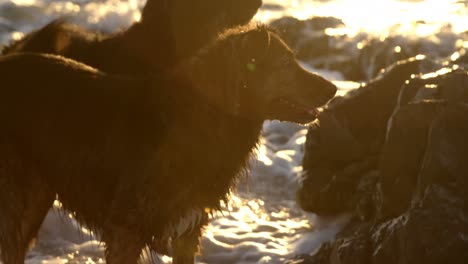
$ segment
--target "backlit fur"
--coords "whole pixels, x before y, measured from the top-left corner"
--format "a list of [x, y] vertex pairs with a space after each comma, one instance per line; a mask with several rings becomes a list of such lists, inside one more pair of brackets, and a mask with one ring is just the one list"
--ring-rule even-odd
[[[326, 102], [337, 90], [333, 84], [300, 68], [287, 47], [275, 34], [263, 27], [240, 29], [222, 38], [194, 58], [178, 66], [171, 76], [140, 79], [106, 74], [74, 61], [51, 55], [25, 54], [0, 57], [0, 72], [3, 84], [0, 90], [0, 213], [0, 246], [4, 264], [22, 263], [29, 243], [36, 236], [38, 228], [57, 194], [65, 210], [74, 212], [79, 222], [99, 235], [106, 244], [106, 263], [135, 264], [146, 245], [163, 253], [167, 241], [172, 240], [174, 263], [188, 263], [193, 261], [207, 213], [218, 208], [221, 200], [225, 200], [237, 177], [245, 170], [247, 161], [258, 140], [264, 120], [280, 116], [285, 120], [296, 121], [296, 115], [285, 116], [280, 109], [270, 108], [276, 97], [283, 97], [295, 104], [310, 101], [309, 107], [317, 107], [319, 102]], [[285, 87], [269, 82], [285, 71], [292, 71], [290, 91], [284, 91]], [[244, 66], [254, 59], [258, 69], [253, 72]], [[292, 63], [284, 64], [281, 60], [288, 53]]]

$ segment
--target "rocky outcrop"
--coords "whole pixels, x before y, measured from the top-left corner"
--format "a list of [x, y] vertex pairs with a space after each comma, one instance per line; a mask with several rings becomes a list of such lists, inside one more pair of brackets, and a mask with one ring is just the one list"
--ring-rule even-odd
[[[382, 75], [360, 88], [349, 93], [344, 97], [338, 97], [331, 101], [316, 123], [312, 124], [308, 131], [303, 162], [303, 168], [307, 173], [298, 192], [298, 201], [303, 209], [323, 215], [333, 215], [348, 210], [354, 210], [356, 204], [361, 204], [361, 209], [366, 209], [368, 201], [358, 201], [361, 192], [368, 192], [369, 187], [375, 182], [378, 159], [384, 140], [387, 122], [395, 107], [400, 89], [405, 82], [411, 75], [420, 72], [422, 66], [428, 64], [427, 60], [423, 56], [399, 62], [387, 69]], [[369, 211], [362, 214], [373, 214]], [[307, 175], [314, 175], [308, 178]]]
[[[468, 102], [468, 76], [465, 70], [453, 70], [449, 68], [443, 68], [437, 73], [429, 74], [412, 80], [402, 88], [400, 99], [392, 116], [389, 120], [387, 139], [382, 151], [379, 170], [381, 187], [381, 207], [380, 217], [386, 218], [400, 215], [410, 208], [412, 196], [415, 194], [418, 183], [418, 174], [422, 174], [427, 152], [432, 150], [428, 137], [434, 137], [432, 127], [438, 116], [451, 111], [455, 119], [457, 110], [450, 110], [459, 104], [463, 105]], [[460, 130], [465, 124], [460, 120]], [[444, 140], [450, 135], [440, 135]], [[439, 153], [448, 157], [451, 153]], [[417, 187], [424, 189], [424, 185]], [[459, 157], [450, 157], [451, 160]], [[459, 144], [465, 143], [463, 139]]]
[[[293, 18], [282, 18], [271, 23], [297, 53], [299, 58], [316, 68], [340, 72], [346, 80], [366, 81], [362, 87], [330, 102], [308, 132], [303, 163], [304, 173], [301, 186], [297, 193], [297, 201], [304, 210], [323, 215], [336, 215], [346, 212], [353, 212], [355, 216], [334, 241], [324, 244], [314, 254], [298, 256], [287, 263], [332, 264], [345, 263], [368, 264], [468, 263], [468, 183], [468, 163], [464, 162], [468, 156], [468, 142], [463, 135], [468, 135], [468, 75], [468, 55], [466, 44], [468, 33], [455, 34], [448, 27], [430, 38], [390, 35], [383, 38], [361, 33], [353, 36], [347, 35], [343, 21], [333, 18], [316, 18], [301, 21]], [[427, 54], [425, 58], [417, 54]]]
[[[353, 211], [357, 217], [342, 231], [334, 241], [325, 244], [313, 254], [292, 259], [287, 263], [328, 263], [337, 264], [353, 263], [368, 264], [468, 263], [468, 162], [468, 72], [460, 66], [447, 62], [448, 67], [428, 74], [421, 74], [398, 86], [396, 82], [392, 84], [393, 92], [384, 93], [379, 90], [391, 78], [391, 70], [380, 79], [372, 81], [349, 96], [341, 99], [344, 103], [331, 103], [329, 107], [309, 131], [303, 165], [306, 172], [302, 188], [298, 194], [299, 203], [307, 210], [322, 214], [335, 214], [345, 211]], [[398, 64], [394, 70], [410, 63], [424, 62], [417, 60]], [[365, 97], [359, 93], [376, 95]], [[356, 107], [346, 108], [346, 104]]]
[[[408, 198], [405, 202], [409, 202], [409, 209], [403, 213], [380, 224], [375, 226], [371, 239], [373, 246], [373, 263], [468, 263], [468, 225], [467, 190], [468, 165], [465, 160], [468, 154], [468, 142], [466, 138], [468, 131], [468, 106], [464, 103], [442, 101], [427, 101], [409, 104], [405, 112], [412, 108], [417, 111], [424, 112], [426, 120], [430, 120], [424, 130], [426, 135], [417, 135], [427, 140], [423, 148], [409, 151], [411, 155], [420, 156], [420, 163], [409, 167], [418, 167], [419, 171], [415, 174], [410, 176], [415, 183], [403, 188], [400, 193], [387, 193], [382, 200], [388, 204], [394, 201], [397, 194]], [[414, 136], [408, 139], [404, 133], [395, 134], [397, 130], [406, 131], [395, 123], [390, 132], [389, 139], [396, 136], [402, 141], [415, 140]], [[400, 125], [412, 123], [416, 121], [410, 118], [405, 121], [398, 121]], [[395, 159], [394, 162], [385, 160], [396, 165], [400, 165], [402, 159]], [[388, 189], [388, 174], [387, 180], [382, 182], [382, 188]], [[399, 181], [400, 177], [393, 177], [392, 188], [394, 183]], [[402, 116], [403, 112], [397, 111], [397, 115]]]
[[460, 44], [468, 40], [468, 33], [462, 34], [455, 34], [450, 27], [445, 28], [430, 38], [426, 37], [391, 35], [383, 37], [364, 33], [353, 35], [347, 35], [346, 26], [342, 20], [332, 17], [315, 17], [305, 20], [300, 20], [290, 17], [284, 17], [270, 23], [271, 27], [275, 29], [297, 53], [298, 58], [319, 69], [326, 69], [340, 72], [346, 80], [359, 81], [368, 81], [376, 77], [382, 69], [400, 61], [422, 54], [435, 58], [444, 58], [451, 57], [453, 50], [461, 49]]
[[303, 60], [308, 60], [318, 58], [328, 57], [341, 52], [342, 47], [339, 46], [340, 39], [326, 34], [325, 30], [328, 28], [341, 28], [345, 26], [342, 20], [332, 17], [314, 17], [307, 20], [301, 20], [291, 17], [284, 17], [272, 22], [270, 26], [276, 30], [288, 44], [296, 51], [299, 58]]

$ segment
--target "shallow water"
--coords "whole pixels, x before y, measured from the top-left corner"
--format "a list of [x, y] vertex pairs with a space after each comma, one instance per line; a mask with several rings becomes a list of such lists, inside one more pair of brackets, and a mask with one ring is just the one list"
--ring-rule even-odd
[[[306, 131], [305, 127], [293, 124], [272, 121], [265, 123], [260, 147], [251, 162], [251, 174], [249, 178], [239, 183], [230, 200], [223, 210], [213, 217], [201, 241], [202, 250], [196, 261], [200, 263], [280, 263], [287, 258], [300, 253], [310, 253], [323, 242], [332, 239], [349, 217], [345, 215], [331, 219], [325, 219], [304, 212], [297, 207], [294, 198], [295, 190], [298, 185]], [[332, 33], [353, 35], [363, 31], [384, 38], [389, 35], [400, 34], [407, 38], [417, 36], [431, 38], [432, 34], [448, 29], [456, 33], [468, 30], [467, 1], [444, 0], [408, 1], [384, 0], [325, 1], [287, 0], [265, 0], [265, 4], [256, 17], [257, 21], [267, 22], [282, 16], [289, 15], [304, 19], [312, 15], [333, 16], [341, 18], [347, 26]], [[26, 33], [45, 24], [55, 18], [62, 16], [85, 26], [110, 32], [122, 29], [140, 18], [140, 10], [145, 1], [135, 0], [126, 1], [108, 0], [96, 2], [85, 0], [65, 1], [33, 0], [0, 1], [0, 45], [21, 37]], [[59, 213], [55, 208], [49, 214], [41, 230], [37, 244], [28, 257], [27, 263], [103, 263], [103, 246], [96, 241], [88, 231], [79, 227], [70, 215]], [[356, 88], [359, 84], [345, 80], [340, 73], [311, 69], [336, 82], [342, 94], [351, 89]], [[159, 261], [170, 264], [170, 258], [162, 256]]]

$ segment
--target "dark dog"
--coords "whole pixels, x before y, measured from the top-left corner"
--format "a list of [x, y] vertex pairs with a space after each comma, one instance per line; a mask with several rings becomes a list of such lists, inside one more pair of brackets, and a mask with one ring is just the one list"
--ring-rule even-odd
[[274, 34], [264, 28], [233, 30], [225, 34], [211, 46], [175, 69], [170, 78], [156, 78], [138, 80], [108, 75], [74, 61], [51, 55], [23, 54], [6, 56], [0, 59], [0, 72], [3, 84], [0, 90], [0, 213], [0, 246], [4, 264], [23, 263], [28, 244], [34, 238], [43, 219], [57, 194], [66, 210], [74, 212], [78, 221], [96, 232], [106, 244], [106, 263], [135, 264], [143, 248], [172, 240], [174, 263], [189, 263], [193, 260], [206, 213], [218, 209], [220, 200], [225, 199], [237, 175], [242, 171], [252, 150], [256, 145], [264, 119], [273, 119], [306, 123], [316, 118], [314, 108], [327, 102], [335, 93], [336, 87], [321, 77], [303, 70], [297, 63], [288, 47]]
[[54, 21], [43, 28], [27, 35], [22, 39], [4, 49], [2, 54], [8, 54], [20, 52], [38, 52], [62, 55], [87, 64], [109, 73], [143, 74], [157, 70], [164, 70], [193, 55], [201, 48], [214, 40], [217, 34], [225, 29], [248, 23], [261, 5], [262, 0], [205, 0], [201, 1], [183, 0], [148, 0], [142, 14], [141, 22], [136, 23], [124, 32], [108, 36], [86, 30], [76, 25], [66, 23], [61, 20]]

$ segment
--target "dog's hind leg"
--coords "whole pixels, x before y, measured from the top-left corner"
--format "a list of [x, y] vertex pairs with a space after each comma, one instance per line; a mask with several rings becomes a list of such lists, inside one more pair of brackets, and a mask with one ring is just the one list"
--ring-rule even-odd
[[55, 196], [48, 186], [39, 178], [30, 165], [20, 159], [11, 159], [11, 155], [8, 160], [4, 159], [0, 161], [0, 243], [1, 259], [4, 264], [24, 264], [25, 256], [32, 240], [35, 238], [44, 218], [52, 204]]

